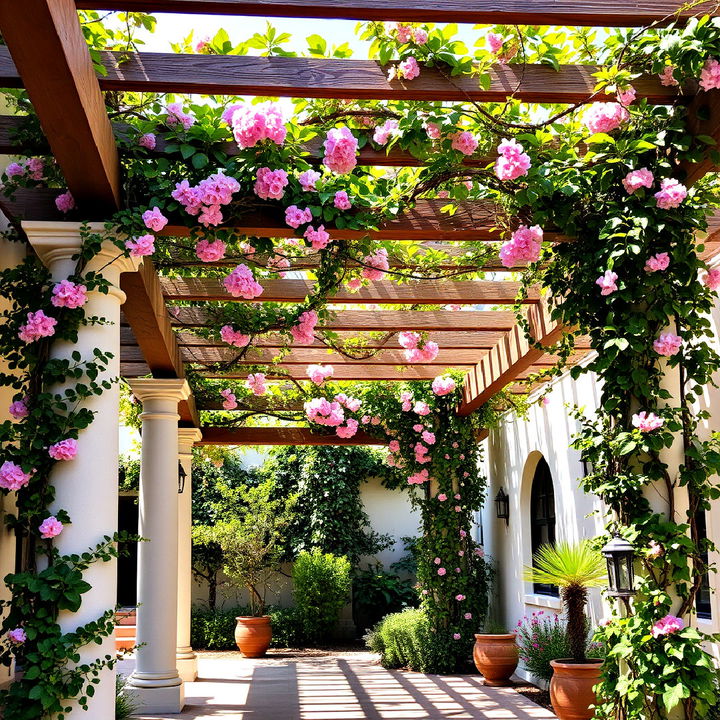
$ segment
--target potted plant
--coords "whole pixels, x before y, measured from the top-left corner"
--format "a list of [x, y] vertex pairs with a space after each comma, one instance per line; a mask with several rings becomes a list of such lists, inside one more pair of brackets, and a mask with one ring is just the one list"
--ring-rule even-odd
[[505, 628], [488, 623], [485, 627], [485, 632], [475, 635], [475, 644], [473, 650], [473, 658], [478, 671], [483, 675], [485, 684], [489, 686], [507, 686], [511, 684], [510, 679], [518, 665], [519, 653], [515, 633], [508, 633]]
[[600, 554], [593, 549], [588, 540], [577, 543], [560, 542], [554, 545], [545, 545], [534, 555], [534, 566], [526, 568], [525, 579], [531, 582], [540, 582], [559, 586], [566, 617], [566, 627], [571, 657], [551, 660], [553, 673], [550, 685], [550, 692], [553, 709], [560, 720], [589, 720], [594, 714], [592, 707], [596, 701], [594, 686], [599, 682], [602, 659], [588, 657], [588, 619], [586, 613], [588, 589], [606, 584], [605, 564]]
[[265, 614], [266, 598], [269, 581], [280, 569], [282, 554], [282, 531], [290, 520], [294, 499], [271, 499], [272, 483], [268, 481], [254, 487], [241, 487], [226, 491], [237, 501], [237, 516], [219, 522], [209, 530], [213, 540], [221, 548], [223, 559], [223, 570], [229, 581], [247, 589], [251, 615], [236, 617], [235, 642], [245, 657], [255, 658], [265, 656], [272, 638], [272, 631], [269, 616]]

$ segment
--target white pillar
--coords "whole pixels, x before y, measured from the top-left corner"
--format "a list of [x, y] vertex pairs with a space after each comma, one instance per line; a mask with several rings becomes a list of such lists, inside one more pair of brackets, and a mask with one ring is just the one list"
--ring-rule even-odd
[[[119, 429], [119, 387], [114, 381], [111, 388], [84, 401], [84, 406], [94, 412], [94, 421], [79, 434], [77, 457], [71, 461], [56, 463], [50, 479], [57, 490], [51, 513], [62, 508], [67, 511], [72, 521], [56, 539], [56, 546], [62, 554], [83, 553], [117, 530]], [[84, 308], [87, 315], [104, 317], [109, 323], [79, 327], [78, 343], [54, 342], [51, 357], [65, 359], [78, 350], [84, 359], [92, 359], [93, 348], [114, 354], [102, 379], [113, 380], [120, 375], [120, 307], [126, 297], [119, 287], [120, 273], [138, 269], [138, 261], [120, 256], [118, 248], [110, 242], [105, 242], [99, 254], [88, 263], [86, 271], [101, 271], [110, 284], [109, 293], [91, 292]], [[25, 222], [23, 227], [34, 249], [50, 271], [54, 281], [60, 281], [74, 272], [76, 263], [72, 258], [81, 248], [80, 224], [64, 222]], [[63, 632], [70, 632], [116, 607], [116, 561], [94, 562], [84, 574], [84, 578], [92, 587], [82, 598], [82, 604], [77, 613], [60, 611], [59, 622]], [[72, 702], [73, 709], [66, 717], [70, 720], [85, 720], [89, 717], [113, 717], [115, 702], [115, 671], [105, 670], [90, 702], [88, 714]], [[112, 634], [100, 644], [92, 643], [81, 650], [81, 663], [116, 653]], [[98, 225], [95, 229], [103, 232], [104, 226]]]
[[139, 379], [129, 382], [133, 393], [143, 403], [140, 495], [139, 500], [139, 534], [147, 540], [138, 544], [138, 602], [136, 667], [128, 682], [128, 689], [141, 704], [142, 711], [152, 713], [180, 713], [184, 704], [183, 683], [178, 673], [176, 661], [178, 582], [178, 402], [189, 397], [189, 387], [184, 379]]
[[177, 644], [176, 655], [178, 672], [183, 682], [194, 682], [197, 677], [197, 657], [191, 646], [192, 568], [192, 542], [191, 538], [192, 522], [192, 451], [194, 443], [201, 439], [202, 433], [198, 428], [180, 428], [178, 432], [179, 450], [179, 461], [185, 473], [184, 491], [178, 495], [178, 599], [177, 622]]

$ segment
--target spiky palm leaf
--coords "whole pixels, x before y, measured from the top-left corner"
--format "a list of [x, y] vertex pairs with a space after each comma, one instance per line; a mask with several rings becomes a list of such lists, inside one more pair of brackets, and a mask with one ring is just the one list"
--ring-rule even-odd
[[593, 549], [588, 539], [577, 543], [562, 541], [552, 545], [543, 545], [534, 555], [535, 567], [525, 567], [524, 577], [527, 582], [544, 583], [565, 587], [576, 585], [586, 588], [603, 586], [607, 582], [605, 563], [601, 555]]

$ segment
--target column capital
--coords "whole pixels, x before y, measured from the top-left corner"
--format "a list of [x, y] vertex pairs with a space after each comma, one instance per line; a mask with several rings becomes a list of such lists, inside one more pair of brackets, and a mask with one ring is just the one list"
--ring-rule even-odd
[[128, 383], [135, 397], [144, 403], [150, 400], [173, 400], [177, 402], [188, 399], [191, 393], [188, 383], [185, 379], [150, 378], [130, 379]]
[[202, 431], [198, 428], [183, 427], [178, 429], [179, 455], [191, 455], [193, 446], [197, 442], [202, 439]]
[[[57, 221], [23, 221], [22, 226], [32, 246], [45, 266], [51, 268], [56, 263], [69, 260], [80, 251], [82, 240], [81, 235], [82, 223]], [[102, 248], [95, 261], [102, 267], [110, 263], [121, 273], [137, 271], [143, 258], [127, 257], [120, 254], [120, 250], [112, 241], [107, 240], [102, 243]], [[107, 230], [103, 222], [86, 223], [87, 228], [92, 232], [107, 234]]]

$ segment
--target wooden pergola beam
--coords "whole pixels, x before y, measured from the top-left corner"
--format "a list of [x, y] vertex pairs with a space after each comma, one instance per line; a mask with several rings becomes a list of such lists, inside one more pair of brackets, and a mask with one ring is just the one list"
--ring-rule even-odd
[[[116, 53], [105, 51], [100, 55], [107, 74], [97, 75], [101, 90], [170, 93], [301, 97], [316, 98], [346, 98], [407, 101], [411, 100], [497, 102], [504, 101], [510, 92], [519, 101], [535, 103], [581, 103], [593, 96], [597, 99], [606, 99], [611, 96], [594, 95], [596, 66], [564, 65], [557, 71], [547, 65], [495, 65], [489, 71], [489, 87], [482, 87], [472, 75], [462, 75], [449, 79], [436, 68], [424, 68], [419, 77], [410, 82], [388, 79], [387, 68], [372, 60], [341, 60], [321, 58], [244, 56], [238, 55], [186, 55], [170, 53]], [[675, 88], [663, 86], [657, 76], [642, 76], [632, 82], [639, 96], [654, 104], [670, 104], [682, 99]], [[0, 87], [22, 87], [23, 81], [5, 48], [0, 47]]]
[[344, 439], [338, 437], [335, 433], [329, 434], [315, 432], [305, 427], [207, 427], [201, 427], [202, 433], [202, 438], [196, 445], [235, 445], [239, 446], [276, 445], [298, 446], [305, 445], [336, 445], [340, 446], [385, 445], [384, 441], [360, 430], [351, 438]]
[[[416, 280], [401, 285], [386, 281], [375, 281], [355, 292], [342, 288], [329, 298], [331, 303], [355, 304], [512, 304], [520, 291], [520, 283], [508, 281], [452, 281]], [[210, 278], [172, 278], [162, 277], [160, 281], [163, 294], [167, 301], [197, 301], [248, 302], [228, 294], [220, 279]], [[302, 302], [314, 292], [315, 283], [309, 280], [295, 279], [262, 280], [263, 293], [252, 302], [276, 302], [297, 303]], [[526, 303], [536, 302], [540, 295], [536, 288], [530, 292]]]
[[78, 205], [85, 211], [90, 208], [95, 212], [112, 212], [121, 205], [120, 164], [114, 135], [73, 0], [29, 0], [21, 6], [13, 2], [0, 2], [0, 31], [7, 46], [2, 48], [0, 64], [4, 70], [12, 69], [15, 79], [9, 83], [10, 87], [24, 86], [36, 111], [52, 152]]
[[501, 24], [606, 26], [613, 27], [639, 27], [653, 23], [666, 24], [678, 17], [682, 20], [698, 14], [717, 13], [717, 3], [709, 2], [678, 13], [679, 0], [631, 0], [627, 2], [586, 0], [481, 0], [470, 3], [464, 0], [347, 0], [77, 0], [77, 7], [85, 9], [277, 17], [343, 19], [386, 21]]
[[[420, 365], [390, 366], [364, 364], [366, 365], [334, 365], [333, 381], [385, 381], [394, 382], [415, 381], [419, 380], [424, 381], [431, 380], [441, 374], [445, 368], [426, 364]], [[261, 371], [270, 379], [281, 379], [285, 377], [300, 381], [310, 382], [304, 366], [290, 365], [275, 372], [271, 367]], [[203, 377], [214, 379], [247, 379], [249, 369], [238, 368], [228, 371], [199, 371]], [[469, 366], [460, 366], [459, 369], [467, 370]]]
[[[332, 318], [318, 326], [328, 330], [363, 332], [381, 331], [392, 332], [407, 330], [469, 332], [483, 330], [503, 331], [512, 329], [517, 324], [514, 312], [504, 311], [366, 311], [353, 310], [339, 312]], [[172, 318], [173, 325], [181, 327], [193, 327], [206, 326], [209, 321], [208, 313], [202, 308], [180, 307]]]

